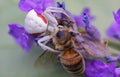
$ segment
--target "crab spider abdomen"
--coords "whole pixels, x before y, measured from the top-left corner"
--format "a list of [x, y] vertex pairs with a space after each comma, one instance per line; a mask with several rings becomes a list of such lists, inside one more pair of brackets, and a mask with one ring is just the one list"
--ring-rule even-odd
[[27, 32], [31, 34], [40, 33], [45, 32], [47, 28], [48, 23], [47, 22], [46, 18], [42, 15], [41, 14], [37, 14], [34, 10], [30, 10], [32, 11], [29, 11], [25, 18], [25, 21], [24, 26]]

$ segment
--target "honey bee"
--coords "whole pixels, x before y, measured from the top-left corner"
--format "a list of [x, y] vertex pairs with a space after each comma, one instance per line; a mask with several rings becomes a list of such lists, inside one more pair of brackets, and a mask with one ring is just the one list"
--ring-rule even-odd
[[72, 40], [72, 36], [70, 31], [69, 33], [67, 30], [62, 30], [57, 32], [55, 37], [53, 38], [53, 42], [55, 45], [55, 49], [59, 50], [60, 51], [61, 51], [58, 56], [59, 56], [60, 63], [61, 63], [64, 69], [70, 73], [77, 75], [81, 75], [81, 73], [83, 73], [85, 69], [85, 62], [83, 56], [79, 53], [73, 48]]
[[53, 42], [55, 46], [55, 49], [59, 50], [60, 51], [61, 51], [59, 55], [59, 58], [60, 62], [65, 70], [75, 75], [81, 75], [85, 70], [85, 59], [91, 59], [96, 58], [100, 57], [99, 58], [107, 56], [107, 54], [108, 50], [106, 46], [106, 42], [102, 43], [102, 42], [95, 39], [92, 39], [92, 37], [90, 37], [88, 33], [84, 31], [84, 32], [79, 33], [75, 33], [73, 26], [73, 22], [69, 21], [63, 20], [64, 22], [62, 23], [63, 27], [62, 26], [58, 32], [57, 32], [55, 37], [53, 38]]
[[[75, 31], [76, 27], [74, 23], [74, 21], [65, 20], [61, 20], [60, 22], [59, 20], [59, 27], [58, 25], [59, 30], [53, 35], [52, 40], [52, 45], [54, 46], [53, 49], [55, 49], [59, 51], [57, 55], [59, 61], [65, 70], [70, 73], [78, 76], [82, 74], [85, 70], [85, 60], [88, 59], [101, 57], [105, 57], [107, 54], [108, 50], [105, 43], [102, 43], [101, 40], [97, 40], [90, 36], [87, 31], [81, 32], [79, 32]], [[47, 52], [46, 50], [45, 52]]]

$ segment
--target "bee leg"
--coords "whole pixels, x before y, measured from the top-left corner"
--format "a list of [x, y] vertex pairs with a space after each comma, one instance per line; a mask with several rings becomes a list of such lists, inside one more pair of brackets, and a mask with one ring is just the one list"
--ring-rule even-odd
[[108, 41], [105, 39], [103, 39], [102, 43], [106, 48], [108, 45]]
[[62, 56], [58, 55], [57, 57], [58, 58], [56, 59], [60, 61], [60, 57]]
[[59, 52], [49, 47], [42, 43], [42, 42], [50, 40], [52, 38], [49, 36], [45, 36], [42, 38], [40, 38], [37, 42], [41, 48], [45, 49], [43, 50], [48, 50], [54, 52]]

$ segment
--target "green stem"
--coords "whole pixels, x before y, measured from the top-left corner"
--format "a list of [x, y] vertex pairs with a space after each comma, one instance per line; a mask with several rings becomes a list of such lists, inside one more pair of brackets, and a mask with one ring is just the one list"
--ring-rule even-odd
[[120, 50], [120, 41], [107, 39], [108, 43], [108, 46], [112, 47], [118, 50]]
[[117, 50], [113, 48], [109, 47], [109, 53], [113, 55], [117, 55], [120, 54], [120, 51]]
[[110, 53], [115, 54], [120, 54], [120, 41], [115, 40], [105, 39], [108, 41], [108, 45], [110, 52]]

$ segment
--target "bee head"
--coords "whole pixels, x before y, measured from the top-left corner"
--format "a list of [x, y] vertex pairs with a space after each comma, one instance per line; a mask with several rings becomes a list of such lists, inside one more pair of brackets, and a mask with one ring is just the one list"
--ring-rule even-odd
[[58, 50], [65, 50], [71, 47], [71, 40], [72, 36], [71, 36], [70, 32], [69, 32], [65, 30], [61, 30], [63, 31], [59, 31], [56, 33], [55, 46], [57, 47], [54, 47]]

